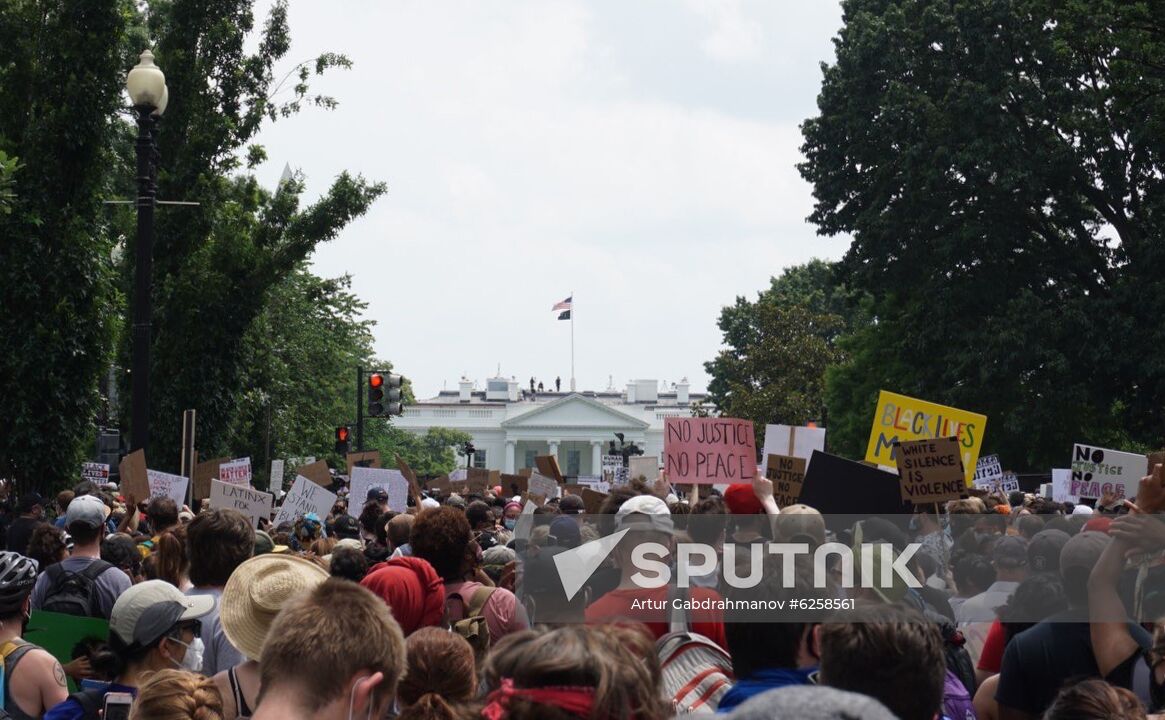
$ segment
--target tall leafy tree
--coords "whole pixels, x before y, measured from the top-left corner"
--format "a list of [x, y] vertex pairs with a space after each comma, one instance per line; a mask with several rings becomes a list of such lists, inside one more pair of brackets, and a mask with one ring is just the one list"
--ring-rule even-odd
[[111, 243], [103, 200], [110, 195], [105, 169], [117, 161], [109, 149], [116, 127], [128, 50], [130, 3], [125, 0], [16, 0], [0, 4], [0, 156], [21, 158], [19, 171], [8, 160], [1, 172], [6, 182], [0, 215], [0, 475], [15, 479], [20, 489], [47, 488], [75, 481], [84, 449], [93, 443], [94, 418], [99, 407], [98, 382], [107, 371], [115, 330], [115, 284], [110, 259]]
[[1074, 439], [1139, 445], [1159, 438], [1165, 415], [1159, 400], [1165, 390], [1165, 369], [1151, 349], [1162, 341], [1160, 279], [1163, 134], [1159, 115], [1165, 101], [1165, 45], [1154, 3], [1036, 0], [969, 2], [938, 0], [845, 0], [835, 64], [825, 66], [818, 115], [805, 122], [802, 173], [815, 189], [813, 220], [823, 234], [851, 233], [855, 239], [842, 264], [843, 281], [872, 296], [873, 323], [844, 343], [851, 359], [830, 373], [827, 397], [833, 426], [852, 450], [864, 443], [877, 391], [886, 388], [987, 413], [986, 444], [1015, 466], [1043, 469], [1066, 460]]

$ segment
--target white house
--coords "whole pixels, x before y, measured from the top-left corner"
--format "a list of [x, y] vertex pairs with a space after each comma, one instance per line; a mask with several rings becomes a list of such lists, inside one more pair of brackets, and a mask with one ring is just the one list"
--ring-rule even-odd
[[666, 416], [688, 416], [706, 395], [690, 393], [687, 378], [662, 391], [657, 380], [638, 380], [628, 383], [626, 391], [531, 392], [512, 378], [489, 378], [484, 391], [476, 389], [473, 382], [463, 378], [457, 391], [442, 391], [438, 396], [405, 408], [403, 416], [395, 419], [394, 426], [421, 434], [431, 427], [444, 427], [464, 431], [473, 437], [476, 467], [511, 473], [533, 466], [537, 455], [556, 455], [565, 476], [600, 476], [601, 459], [618, 433], [645, 450], [644, 455], [662, 457]]

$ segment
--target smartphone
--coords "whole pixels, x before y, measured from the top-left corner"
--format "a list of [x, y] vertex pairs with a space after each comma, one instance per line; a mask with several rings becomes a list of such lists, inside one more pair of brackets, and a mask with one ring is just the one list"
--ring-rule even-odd
[[129, 693], [111, 692], [106, 694], [104, 706], [103, 720], [128, 720], [133, 699], [133, 695]]

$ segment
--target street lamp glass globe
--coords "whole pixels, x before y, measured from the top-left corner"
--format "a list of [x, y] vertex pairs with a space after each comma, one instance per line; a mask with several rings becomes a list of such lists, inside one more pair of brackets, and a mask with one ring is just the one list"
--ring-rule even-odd
[[157, 106], [151, 115], [159, 117], [162, 116], [165, 111], [168, 104], [169, 93], [168, 92], [168, 85], [163, 85], [163, 94]]
[[154, 63], [154, 56], [148, 49], [141, 54], [139, 64], [129, 71], [126, 82], [126, 89], [134, 106], [149, 106], [157, 108], [161, 105], [166, 88], [164, 73]]

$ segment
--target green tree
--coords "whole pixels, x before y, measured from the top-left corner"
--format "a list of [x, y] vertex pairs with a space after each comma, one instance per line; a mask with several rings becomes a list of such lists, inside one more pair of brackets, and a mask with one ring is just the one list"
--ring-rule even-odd
[[76, 481], [85, 447], [94, 441], [94, 422], [99, 406], [98, 383], [108, 368], [115, 331], [115, 285], [110, 261], [111, 241], [103, 200], [109, 197], [106, 169], [117, 161], [110, 151], [119, 112], [129, 33], [125, 19], [133, 10], [126, 0], [14, 0], [0, 5], [0, 155], [22, 159], [18, 174], [6, 163], [5, 211], [0, 213], [0, 419], [0, 475], [15, 478], [19, 489], [37, 488], [46, 490]]
[[13, 189], [15, 184], [15, 175], [20, 166], [18, 158], [8, 156], [4, 151], [0, 150], [0, 214], [9, 214], [11, 210], [11, 204], [15, 197]]
[[734, 305], [723, 309], [718, 323], [726, 347], [704, 367], [710, 376], [709, 400], [721, 414], [753, 420], [760, 448], [763, 443], [765, 425], [772, 423], [802, 425], [809, 421], [823, 421], [827, 412], [824, 398], [826, 370], [844, 359], [837, 341], [858, 318], [860, 313], [844, 287], [835, 283], [833, 267], [826, 262], [815, 260], [805, 265], [789, 268], [752, 302], [738, 296]]
[[1158, 441], [1165, 414], [1159, 401], [1165, 391], [1165, 365], [1154, 350], [1165, 339], [1158, 318], [1165, 301], [1160, 273], [1165, 145], [1160, 112], [1165, 108], [1165, 34], [1151, 3], [1034, 0], [952, 3], [945, 0], [845, 0], [835, 63], [825, 67], [818, 116], [805, 121], [802, 174], [813, 185], [816, 202], [811, 219], [823, 234], [851, 233], [854, 241], [841, 266], [843, 282], [871, 296], [872, 323], [841, 344], [850, 358], [828, 375], [831, 438], [853, 451], [864, 444], [878, 389], [885, 388], [985, 413], [989, 417], [984, 445], [1018, 468], [1046, 469], [1067, 459], [1073, 440], [1122, 444]]
[[384, 465], [392, 468], [395, 455], [399, 454], [419, 477], [434, 477], [451, 472], [458, 464], [454, 448], [472, 440], [472, 436], [462, 431], [432, 426], [423, 434], [419, 435], [394, 426], [384, 419], [367, 419], [366, 424], [366, 445], [368, 449], [380, 450]]

